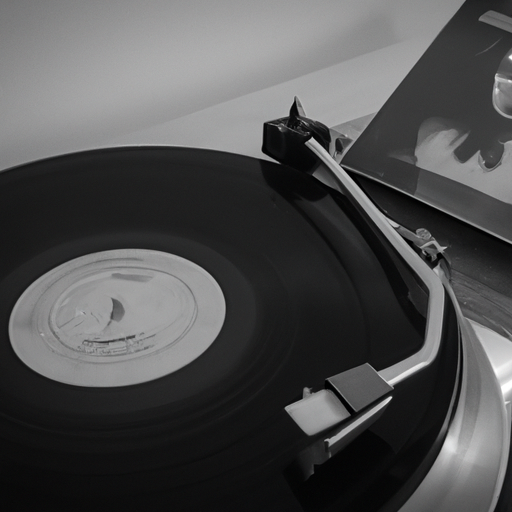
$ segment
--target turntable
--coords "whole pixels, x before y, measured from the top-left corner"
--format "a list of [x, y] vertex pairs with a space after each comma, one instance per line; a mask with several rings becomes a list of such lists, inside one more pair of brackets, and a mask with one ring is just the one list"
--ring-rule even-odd
[[0, 173], [0, 214], [3, 221], [0, 260], [0, 425], [1, 489], [6, 500], [35, 508], [43, 502], [54, 510], [292, 511], [503, 510], [509, 503], [499, 495], [510, 484], [507, 470], [510, 433], [509, 345], [502, 337], [465, 317], [453, 290], [449, 250], [420, 225], [404, 227], [383, 214], [364, 190], [334, 159], [330, 129], [308, 117], [297, 99], [289, 114], [259, 126], [265, 158], [231, 152], [175, 146], [120, 146], [59, 155], [14, 167]]

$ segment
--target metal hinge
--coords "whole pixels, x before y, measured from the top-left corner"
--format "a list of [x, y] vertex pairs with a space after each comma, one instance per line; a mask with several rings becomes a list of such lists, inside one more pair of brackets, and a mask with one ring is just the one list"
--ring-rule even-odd
[[447, 246], [441, 246], [428, 230], [424, 228], [419, 228], [414, 232], [406, 228], [395, 222], [388, 219], [393, 228], [405, 239], [412, 243], [421, 253], [424, 257], [432, 263], [436, 263], [440, 256], [444, 255]]

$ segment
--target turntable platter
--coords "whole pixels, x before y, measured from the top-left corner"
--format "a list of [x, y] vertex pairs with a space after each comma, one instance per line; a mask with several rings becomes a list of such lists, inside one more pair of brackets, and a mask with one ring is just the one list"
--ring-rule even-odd
[[174, 510], [225, 510], [226, 500], [265, 508], [263, 503], [296, 503], [282, 472], [309, 442], [283, 410], [300, 396], [304, 386], [319, 387], [327, 377], [368, 362], [379, 370], [416, 351], [424, 339], [420, 323], [404, 309], [400, 293], [344, 205], [343, 197], [308, 176], [282, 166], [237, 155], [184, 148], [145, 147], [102, 150], [62, 156], [11, 169], [0, 174], [0, 216], [3, 220], [0, 262], [0, 436], [3, 478], [12, 489], [29, 487], [63, 505], [84, 496], [84, 511], [92, 500], [100, 498], [113, 508], [134, 509], [155, 500]]

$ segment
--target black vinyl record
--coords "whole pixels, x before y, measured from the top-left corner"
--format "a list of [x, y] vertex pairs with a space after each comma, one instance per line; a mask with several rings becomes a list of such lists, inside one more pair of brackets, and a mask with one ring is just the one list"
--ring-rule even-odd
[[[283, 409], [301, 397], [303, 387], [321, 388], [326, 378], [366, 362], [382, 369], [420, 347], [423, 338], [407, 315], [375, 254], [342, 207], [340, 197], [309, 176], [273, 163], [231, 154], [184, 148], [145, 147], [100, 150], [51, 158], [0, 173], [0, 210], [2, 249], [0, 253], [0, 473], [6, 492], [13, 490], [65, 507], [71, 503], [74, 510], [89, 510], [94, 502], [96, 510], [159, 510], [229, 510], [229, 503], [237, 509], [293, 510], [294, 498], [282, 475], [284, 470], [309, 441]], [[73, 385], [34, 371], [15, 354], [9, 325], [16, 304], [29, 286], [54, 269], [78, 258], [120, 250], [137, 250], [174, 255], [204, 270], [220, 287], [225, 303], [225, 318], [213, 342], [196, 358], [175, 371], [131, 385]]]

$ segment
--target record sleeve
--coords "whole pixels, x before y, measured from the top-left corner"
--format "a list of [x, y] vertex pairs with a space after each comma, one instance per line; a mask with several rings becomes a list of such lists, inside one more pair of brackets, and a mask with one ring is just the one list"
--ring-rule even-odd
[[512, 242], [512, 141], [512, 110], [508, 107], [512, 82], [512, 9], [508, 2], [468, 0], [453, 17], [364, 131], [343, 156], [342, 165], [349, 170], [383, 183], [507, 241]]

